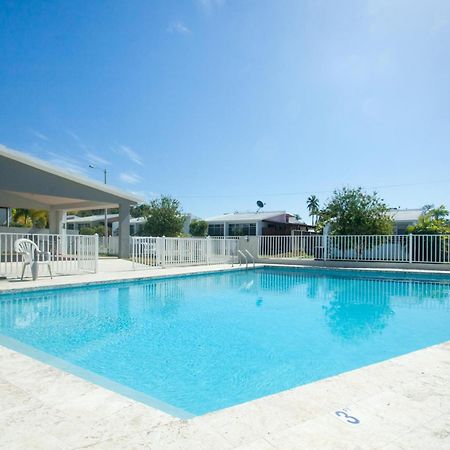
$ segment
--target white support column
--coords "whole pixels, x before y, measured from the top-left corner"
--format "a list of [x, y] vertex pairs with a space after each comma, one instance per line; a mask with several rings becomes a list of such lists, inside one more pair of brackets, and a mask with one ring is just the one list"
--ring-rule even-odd
[[228, 236], [228, 230], [227, 225], [229, 225], [225, 222], [223, 223], [224, 229], [224, 231], [223, 236], [226, 237]]
[[66, 213], [64, 210], [50, 209], [49, 214], [49, 230], [50, 234], [57, 234], [61, 235], [65, 233], [65, 230], [63, 226], [66, 217]]
[[257, 221], [256, 224], [256, 236], [258, 236], [262, 235], [262, 223], [261, 221]]
[[119, 258], [129, 258], [130, 242], [130, 205], [126, 203], [121, 203], [119, 206]]

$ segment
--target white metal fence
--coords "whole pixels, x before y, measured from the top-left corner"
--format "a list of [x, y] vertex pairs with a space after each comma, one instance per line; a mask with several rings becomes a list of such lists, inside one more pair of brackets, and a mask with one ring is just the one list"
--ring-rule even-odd
[[99, 254], [106, 255], [112, 255], [117, 256], [119, 253], [119, 237], [117, 236], [111, 236], [107, 237], [103, 236], [99, 236]]
[[36, 243], [40, 250], [46, 252], [50, 252], [50, 262], [53, 274], [74, 274], [84, 272], [96, 272], [98, 261], [98, 236], [65, 235], [49, 234], [7, 233], [0, 233], [0, 276], [7, 276], [9, 277], [20, 276], [22, 269], [22, 257], [14, 249], [14, 242], [18, 239], [24, 238], [29, 239]]
[[[109, 236], [107, 239], [103, 236], [99, 236], [99, 254], [103, 255], [116, 256], [119, 254], [119, 236]], [[210, 239], [215, 240], [232, 239], [239, 240], [239, 237], [227, 237], [220, 236], [216, 237], [210, 237]], [[132, 242], [133, 236], [130, 236], [130, 253], [132, 253], [133, 240]], [[198, 239], [196, 238], [190, 238], [193, 239]]]
[[153, 267], [162, 266], [160, 267], [180, 265], [203, 265], [237, 262], [239, 241], [235, 239], [186, 238], [144, 237], [132, 237], [132, 259], [134, 266], [141, 265]]
[[414, 263], [450, 263], [450, 235], [354, 235], [350, 236], [338, 235], [332, 235], [325, 237], [318, 235], [311, 235], [307, 236], [259, 236], [259, 258], [265, 258], [318, 259], [329, 260], [358, 261], [401, 262]]
[[258, 256], [262, 258], [292, 258], [309, 259], [322, 258], [323, 254], [323, 242], [322, 235], [307, 235], [303, 236], [293, 235], [288, 235], [284, 236], [259, 236], [259, 251]]
[[351, 236], [338, 235], [334, 236], [328, 236], [326, 254], [327, 259], [336, 260], [376, 261], [385, 261], [406, 262], [410, 262], [410, 241], [411, 237], [408, 235], [369, 235]]
[[[111, 236], [107, 237], [101, 236], [99, 238], [99, 254], [103, 255], [114, 256], [119, 256], [119, 236]], [[132, 237], [131, 235], [129, 240], [130, 250], [130, 254], [132, 249]]]

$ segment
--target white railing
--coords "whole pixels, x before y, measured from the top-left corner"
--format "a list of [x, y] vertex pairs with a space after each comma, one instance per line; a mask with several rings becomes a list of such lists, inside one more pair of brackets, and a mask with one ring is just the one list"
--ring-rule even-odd
[[99, 254], [104, 255], [112, 255], [117, 256], [119, 253], [119, 237], [117, 236], [111, 236], [107, 237], [103, 236], [99, 236]]
[[450, 263], [450, 235], [411, 235], [411, 262], [415, 262], [424, 263], [428, 262], [437, 263]]
[[409, 235], [350, 235], [346, 236], [342, 235], [328, 236], [327, 243], [327, 251], [326, 258], [332, 260], [377, 261], [410, 262]]
[[450, 263], [450, 235], [411, 235], [373, 235], [351, 236], [328, 236], [326, 258], [333, 260], [376, 261], [419, 263]]
[[161, 245], [157, 237], [131, 237], [132, 245], [132, 258], [133, 266], [142, 265], [146, 266], [155, 267], [161, 265]]
[[[116, 256], [119, 254], [119, 236], [109, 236], [107, 239], [103, 236], [99, 236], [99, 254], [103, 255]], [[220, 236], [218, 237], [208, 237], [212, 240], [224, 240], [222, 239], [231, 240], [239, 240], [239, 237], [226, 237]], [[132, 238], [134, 236], [130, 236], [130, 253], [132, 253], [132, 247], [133, 243]], [[191, 239], [196, 239], [195, 237]]]
[[176, 238], [154, 237], [132, 237], [132, 260], [135, 268], [140, 265], [153, 267], [157, 267], [189, 265], [204, 265], [226, 263], [232, 263], [237, 261], [237, 253], [239, 241], [235, 239], [221, 239], [219, 240], [207, 238]]
[[[103, 255], [114, 256], [119, 256], [119, 236], [110, 236], [106, 238], [102, 235], [99, 239], [99, 254]], [[129, 240], [130, 250], [130, 254], [132, 250], [132, 237], [131, 235]]]
[[14, 242], [18, 239], [24, 238], [29, 239], [36, 243], [40, 250], [50, 253], [50, 262], [53, 274], [58, 275], [75, 274], [85, 272], [96, 272], [98, 263], [98, 236], [43, 234], [13, 233], [0, 233], [0, 276], [9, 277], [20, 276], [22, 268], [22, 257], [14, 249]]
[[261, 258], [285, 258], [310, 259], [321, 258], [323, 254], [323, 240], [321, 235], [313, 235], [297, 236], [288, 235], [284, 236], [259, 236], [259, 252], [258, 256]]
[[259, 258], [296, 259], [316, 259], [350, 261], [360, 261], [418, 263], [450, 263], [450, 235], [331, 235], [325, 238], [319, 235], [311, 235], [307, 236], [259, 236]]

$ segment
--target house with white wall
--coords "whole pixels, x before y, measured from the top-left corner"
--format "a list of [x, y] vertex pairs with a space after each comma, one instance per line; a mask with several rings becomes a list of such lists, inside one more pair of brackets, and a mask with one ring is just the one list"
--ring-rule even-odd
[[388, 211], [390, 216], [394, 222], [394, 234], [400, 235], [407, 234], [407, 228], [412, 225], [417, 225], [419, 218], [422, 214], [422, 209], [401, 209], [393, 208]]
[[290, 235], [294, 230], [308, 232], [314, 231], [314, 227], [296, 219], [294, 215], [290, 214], [285, 211], [272, 211], [270, 212], [261, 211], [257, 212], [241, 212], [227, 213], [205, 219], [208, 224], [208, 234], [211, 236], [241, 236], [246, 235], [250, 236], [273, 235]]
[[[84, 228], [89, 227], [104, 226], [105, 217], [103, 213], [99, 215], [94, 215], [82, 217], [74, 215], [68, 215], [66, 221], [66, 229], [78, 231]], [[138, 234], [146, 221], [146, 217], [132, 217], [130, 220], [130, 235], [134, 236]], [[109, 230], [112, 237], [118, 235], [119, 225], [119, 214], [108, 214], [107, 217]], [[183, 226], [183, 233], [189, 234], [189, 226], [191, 221], [199, 218], [187, 212], [184, 216], [185, 220]]]

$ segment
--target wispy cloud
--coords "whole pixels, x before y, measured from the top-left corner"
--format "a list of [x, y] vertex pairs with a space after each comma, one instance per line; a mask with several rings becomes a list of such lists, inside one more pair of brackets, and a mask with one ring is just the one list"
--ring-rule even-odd
[[167, 28], [167, 31], [171, 33], [175, 33], [183, 35], [186, 35], [191, 34], [191, 30], [182, 22], [178, 20], [177, 21], [171, 22]]
[[119, 148], [119, 152], [123, 154], [129, 158], [132, 162], [138, 165], [142, 166], [144, 165], [141, 158], [138, 154], [138, 153], [133, 150], [129, 147], [128, 146], [120, 145]]
[[145, 201], [143, 202], [148, 202], [160, 196], [161, 195], [155, 192], [142, 190], [131, 190], [130, 192], [135, 195], [142, 198]]
[[81, 165], [80, 162], [73, 158], [63, 155], [54, 152], [48, 151], [46, 160], [50, 163], [58, 167], [66, 170], [73, 173], [78, 174], [86, 174], [86, 168]]
[[29, 131], [36, 137], [44, 141], [49, 141], [49, 138], [44, 134], [35, 130], [31, 129]]
[[79, 136], [74, 132], [71, 130], [67, 129], [65, 130], [68, 135], [77, 142], [81, 142], [81, 140]]
[[[91, 146], [84, 143], [78, 134], [73, 131], [67, 128], [65, 131], [67, 135], [71, 137], [75, 142], [78, 147], [84, 151], [85, 159], [89, 164], [103, 166], [107, 166], [111, 164], [110, 161], [97, 154], [93, 151]], [[82, 155], [79, 156], [82, 157]]]
[[103, 166], [112, 164], [109, 161], [94, 153], [90, 151], [89, 151], [87, 152], [86, 153], [86, 157], [90, 164], [95, 165], [101, 165]]
[[196, 0], [197, 5], [206, 13], [209, 14], [213, 13], [216, 10], [221, 8], [226, 4], [226, 0]]
[[87, 152], [89, 148], [82, 140], [79, 135], [72, 131], [73, 130], [65, 129], [66, 133], [77, 143], [78, 147]]
[[137, 184], [141, 182], [142, 181], [142, 177], [132, 172], [121, 172], [119, 176], [120, 180], [126, 183], [131, 184]]

